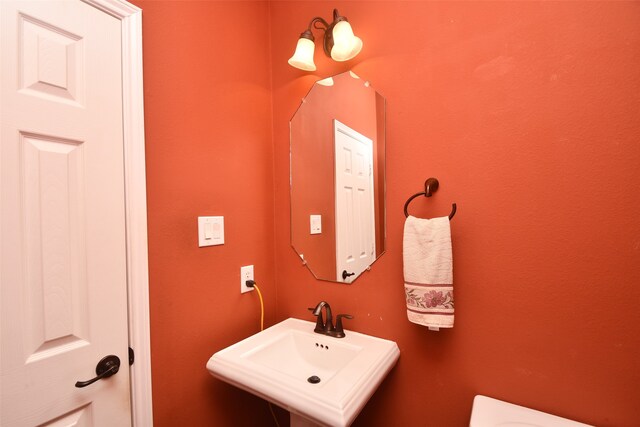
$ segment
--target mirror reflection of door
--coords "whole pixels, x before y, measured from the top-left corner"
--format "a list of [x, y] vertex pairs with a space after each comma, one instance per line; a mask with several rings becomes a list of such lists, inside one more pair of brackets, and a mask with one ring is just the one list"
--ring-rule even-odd
[[[315, 83], [290, 121], [291, 245], [316, 279], [351, 284], [385, 252], [385, 100], [369, 83], [352, 72], [345, 72]], [[344, 167], [336, 164], [336, 138], [335, 134], [336, 122], [346, 125], [344, 135], [350, 135], [357, 141], [369, 140], [368, 162], [372, 171], [369, 182], [359, 195], [367, 195], [366, 203], [372, 198], [371, 206], [364, 208], [365, 199], [356, 199], [358, 192], [354, 192], [353, 199], [345, 199], [336, 183], [336, 168]], [[345, 203], [341, 208], [336, 206], [340, 195]], [[352, 207], [353, 213], [346, 216], [341, 213]], [[353, 275], [342, 278], [342, 272]], [[373, 220], [369, 215], [373, 209]], [[345, 200], [350, 200], [352, 204], [348, 205]], [[344, 241], [337, 244], [337, 238]], [[348, 165], [354, 168], [358, 165]]]
[[342, 123], [334, 119], [335, 145], [335, 165], [336, 249], [336, 280], [348, 283], [352, 281], [375, 260], [375, 218], [373, 194], [373, 141]]

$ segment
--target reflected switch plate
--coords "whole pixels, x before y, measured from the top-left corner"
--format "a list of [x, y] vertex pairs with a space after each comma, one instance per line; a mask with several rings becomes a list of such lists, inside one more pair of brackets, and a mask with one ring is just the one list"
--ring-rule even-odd
[[321, 215], [310, 215], [310, 234], [322, 234]]
[[209, 217], [198, 217], [198, 229], [199, 247], [218, 245], [224, 244], [224, 216], [211, 216]]

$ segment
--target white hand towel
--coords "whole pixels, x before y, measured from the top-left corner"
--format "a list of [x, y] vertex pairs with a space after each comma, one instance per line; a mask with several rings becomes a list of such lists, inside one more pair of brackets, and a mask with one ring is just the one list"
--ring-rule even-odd
[[452, 260], [451, 237], [449, 218], [445, 217], [429, 219], [420, 219], [409, 215], [405, 222], [403, 244], [403, 258], [404, 280], [408, 318], [411, 322], [426, 326], [431, 330], [454, 327], [454, 309], [452, 275]]

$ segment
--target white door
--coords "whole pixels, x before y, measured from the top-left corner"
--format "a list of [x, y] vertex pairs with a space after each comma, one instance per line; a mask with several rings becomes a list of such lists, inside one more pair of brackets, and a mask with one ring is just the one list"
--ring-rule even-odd
[[[9, 1], [1, 0], [1, 141], [0, 162], [1, 196], [1, 354], [1, 401], [0, 425], [5, 426], [127, 426], [131, 424], [128, 358], [126, 274], [120, 20], [78, 0], [56, 1]], [[106, 355], [115, 355], [122, 361], [118, 373], [82, 388], [75, 387], [75, 383], [96, 377], [96, 364]]]
[[[335, 138], [336, 226], [336, 281], [351, 282], [375, 260], [375, 219], [373, 195], [373, 145], [372, 140], [334, 119]], [[343, 276], [344, 271], [348, 274]]]

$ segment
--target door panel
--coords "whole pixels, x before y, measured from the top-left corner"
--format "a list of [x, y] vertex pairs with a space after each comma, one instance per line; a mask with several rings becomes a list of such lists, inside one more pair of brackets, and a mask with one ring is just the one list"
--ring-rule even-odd
[[[336, 231], [336, 281], [351, 282], [375, 260], [375, 215], [373, 201], [373, 141], [335, 119], [335, 139]], [[353, 275], [343, 279], [342, 274], [345, 270]]]
[[82, 246], [82, 236], [86, 235], [84, 209], [84, 192], [82, 178], [85, 174], [84, 167], [83, 145], [79, 142], [49, 138], [42, 135], [20, 133], [20, 138], [24, 233], [24, 245], [26, 261], [25, 276], [23, 291], [27, 309], [22, 327], [27, 363], [47, 357], [60, 351], [61, 346], [67, 349], [87, 345], [89, 336], [86, 286], [87, 281], [86, 260]]
[[2, 292], [1, 309], [2, 352], [1, 357], [2, 405], [0, 424], [14, 426], [61, 425], [130, 426], [129, 372], [124, 365], [116, 375], [83, 388], [75, 388], [74, 383], [94, 378], [96, 363], [108, 354], [115, 354], [125, 361], [128, 357], [122, 106], [120, 21], [84, 3], [75, 1], [1, 1], [2, 44], [1, 203]]

